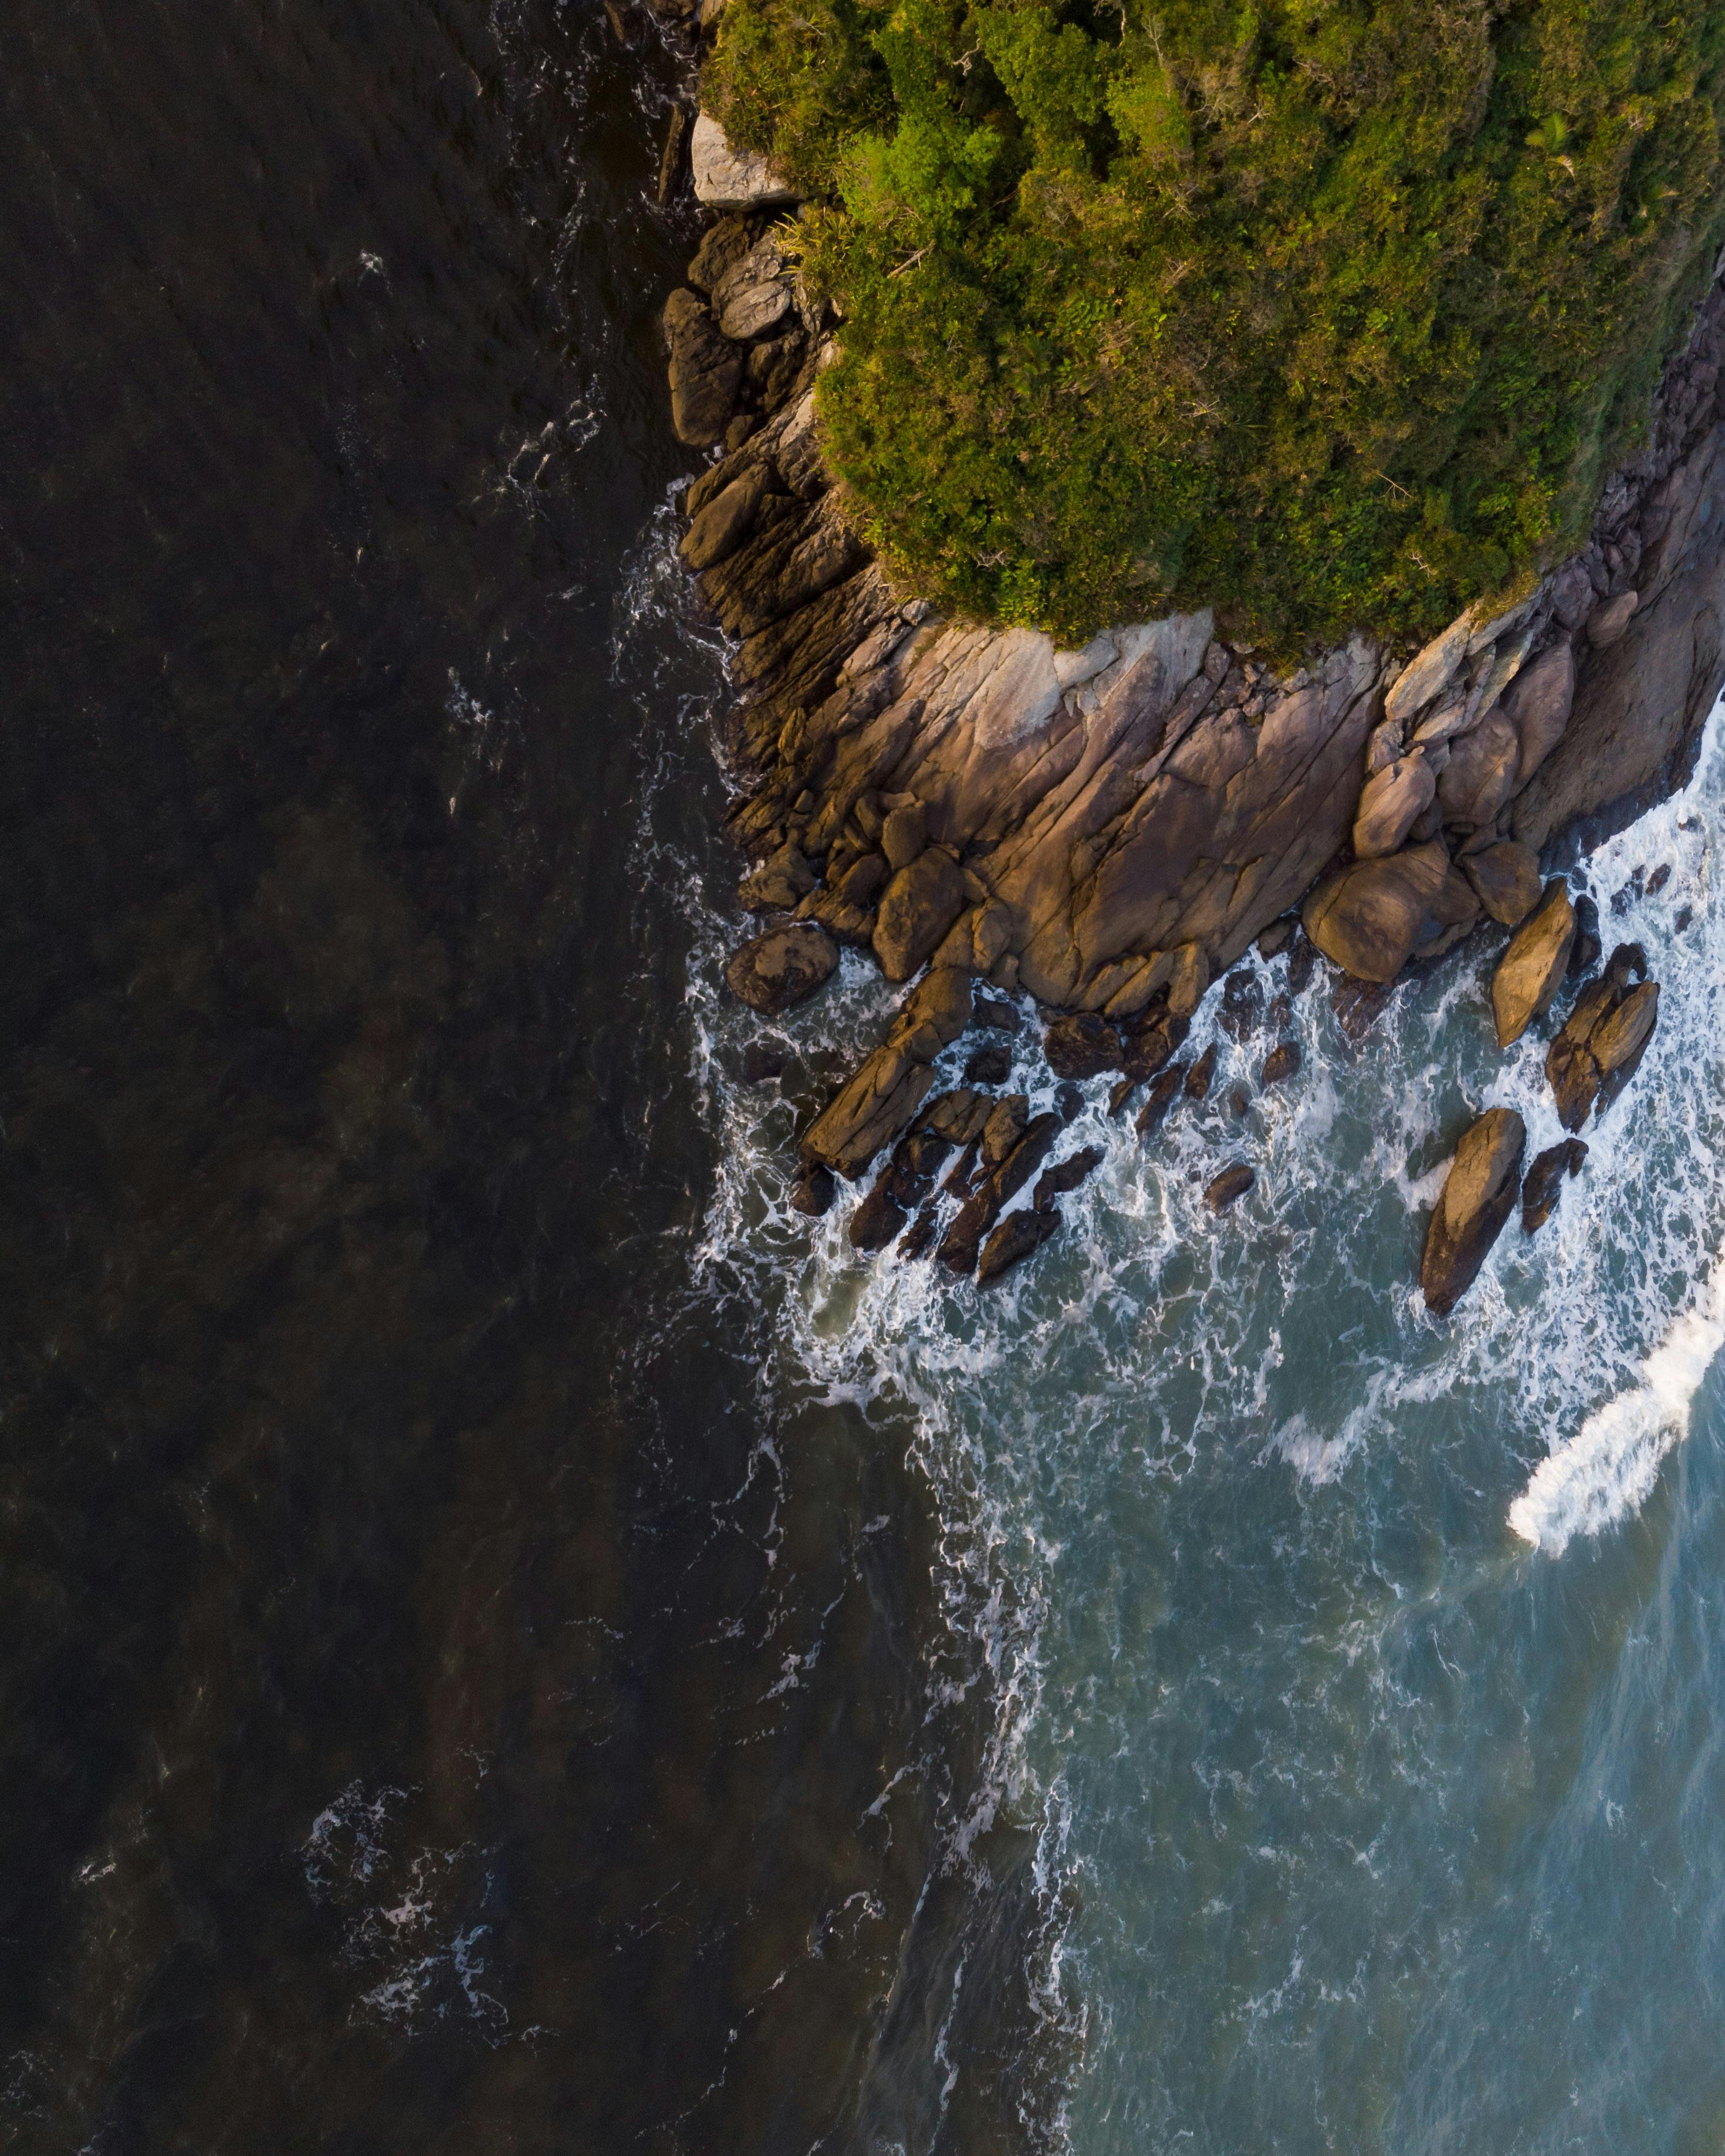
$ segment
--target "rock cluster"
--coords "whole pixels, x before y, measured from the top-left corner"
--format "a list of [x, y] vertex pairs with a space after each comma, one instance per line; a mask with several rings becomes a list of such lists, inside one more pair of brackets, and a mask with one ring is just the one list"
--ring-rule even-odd
[[[1307, 941], [1358, 984], [1343, 1024], [1367, 1024], [1404, 967], [1442, 955], [1487, 921], [1516, 932], [1493, 988], [1500, 1035], [1507, 1045], [1548, 1006], [1588, 933], [1561, 890], [1541, 891], [1538, 852], [1556, 833], [1589, 817], [1602, 829], [1681, 778], [1725, 673], [1725, 471], [1717, 394], [1725, 301], [1709, 295], [1686, 350], [1666, 367], [1650, 444], [1605, 489], [1589, 547], [1506, 608], [1474, 608], [1404, 663], [1362, 637], [1286, 675], [1218, 636], [1209, 612], [1116, 628], [1068, 652], [1034, 631], [948, 622], [894, 586], [850, 526], [820, 457], [814, 385], [832, 327], [801, 292], [784, 185], [701, 116], [691, 143], [697, 193], [723, 208], [665, 309], [675, 424], [685, 442], [725, 452], [688, 490], [683, 551], [704, 600], [734, 643], [735, 742], [747, 788], [728, 820], [753, 866], [739, 893], [745, 906], [819, 932], [822, 943], [745, 947], [737, 979], [773, 998], [814, 973], [781, 958], [848, 943], [870, 951], [891, 980], [986, 981], [1060, 1013], [1049, 1049], [1057, 1072], [1122, 1071], [1117, 1107], [1137, 1084], [1158, 1081], [1139, 1118], [1153, 1126], [1176, 1096], [1159, 1079], [1209, 983], [1300, 907]], [[810, 1132], [813, 1162], [850, 1176], [911, 1127], [935, 1081], [901, 1019]], [[1640, 1023], [1641, 1006], [1576, 1050], [1600, 1064]]]

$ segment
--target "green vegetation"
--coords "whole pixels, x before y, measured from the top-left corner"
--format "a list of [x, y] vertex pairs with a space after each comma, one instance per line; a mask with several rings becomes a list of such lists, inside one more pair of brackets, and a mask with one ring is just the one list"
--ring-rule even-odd
[[1642, 427], [1658, 364], [1700, 291], [1720, 236], [1725, 12], [1703, 0], [727, 0], [705, 95], [737, 141], [771, 152], [811, 194], [799, 230], [810, 280], [841, 305], [843, 360], [822, 382], [830, 453], [872, 540], [920, 588], [962, 611], [1084, 636], [1101, 623], [1209, 602], [1235, 629], [1286, 649], [1360, 625], [1417, 635], [1574, 542], [1609, 466]]

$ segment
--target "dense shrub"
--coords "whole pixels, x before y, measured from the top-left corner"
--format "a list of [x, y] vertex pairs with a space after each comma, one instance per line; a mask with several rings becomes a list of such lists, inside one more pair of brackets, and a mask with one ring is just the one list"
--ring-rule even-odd
[[1119, 0], [727, 0], [706, 95], [737, 139], [774, 154], [811, 192], [800, 228], [810, 277], [841, 305], [843, 359], [822, 384], [831, 455], [870, 535], [918, 586], [962, 610], [1083, 636], [1101, 622], [1204, 603], [1280, 646], [1339, 637], [1356, 624], [1415, 634], [1559, 550], [1582, 529], [1605, 469], [1642, 425], [1656, 367], [1709, 270], [1722, 221], [1719, 114], [1725, 13], [1699, 0], [1384, 0], [1170, 1], [1155, 12]]

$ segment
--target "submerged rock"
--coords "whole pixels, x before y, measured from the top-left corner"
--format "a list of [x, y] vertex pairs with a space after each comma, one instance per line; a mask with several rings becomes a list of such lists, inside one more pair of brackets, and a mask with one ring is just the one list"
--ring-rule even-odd
[[1422, 1257], [1419, 1281], [1427, 1305], [1435, 1316], [1447, 1315], [1474, 1281], [1514, 1206], [1520, 1186], [1526, 1132], [1522, 1117], [1513, 1110], [1497, 1107], [1480, 1116], [1463, 1136], [1431, 1218]]
[[1493, 976], [1491, 993], [1499, 1046], [1507, 1049], [1520, 1038], [1534, 1019], [1545, 1012], [1564, 978], [1577, 924], [1567, 886], [1559, 879], [1552, 881], [1540, 906], [1514, 935]]
[[1235, 1163], [1223, 1170], [1209, 1183], [1203, 1194], [1204, 1204], [1214, 1214], [1221, 1215], [1255, 1186], [1255, 1173], [1247, 1163]]
[[1570, 1137], [1542, 1152], [1530, 1166], [1522, 1185], [1521, 1199], [1523, 1232], [1531, 1236], [1548, 1220], [1555, 1208], [1563, 1179], [1577, 1176], [1589, 1149], [1579, 1138]]
[[991, 1086], [1004, 1083], [1011, 1075], [1012, 1053], [1004, 1042], [992, 1041], [983, 1044], [972, 1052], [964, 1066], [963, 1077], [967, 1085]]
[[817, 1163], [805, 1166], [792, 1185], [789, 1202], [794, 1210], [810, 1218], [820, 1217], [831, 1209], [836, 1192], [835, 1180], [830, 1170]]
[[1282, 1082], [1296, 1075], [1301, 1065], [1301, 1050], [1298, 1041], [1290, 1040], [1279, 1044], [1266, 1058], [1260, 1073], [1260, 1086], [1268, 1087]]
[[770, 929], [743, 943], [728, 962], [726, 971], [726, 984], [741, 1000], [764, 1015], [777, 1016], [808, 999], [827, 981], [837, 966], [839, 953], [834, 942], [817, 927], [803, 925]]

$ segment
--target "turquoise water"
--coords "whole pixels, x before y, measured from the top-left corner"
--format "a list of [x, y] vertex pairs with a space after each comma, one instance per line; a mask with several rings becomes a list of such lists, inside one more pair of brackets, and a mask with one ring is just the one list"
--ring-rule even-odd
[[[911, 1443], [939, 1495], [943, 1594], [953, 1639], [998, 1681], [986, 1784], [948, 1823], [955, 1866], [997, 1812], [1034, 1825], [1048, 1925], [1035, 1947], [1037, 1997], [1074, 2063], [1053, 2103], [1055, 2141], [1075, 2151], [1711, 2149], [1725, 2133], [1725, 2064], [1718, 2039], [1725, 1830], [1718, 1706], [1725, 1670], [1725, 1535], [1717, 1350], [1725, 1335], [1725, 1130], [1717, 998], [1725, 959], [1717, 833], [1725, 764], [1716, 714], [1693, 784], [1584, 864], [1607, 942], [1639, 937], [1664, 984], [1656, 1045], [1536, 1240], [1512, 1224], [1453, 1321], [1431, 1321], [1412, 1286], [1425, 1217], [1455, 1136], [1486, 1105], [1519, 1107], [1533, 1152], [1561, 1136], [1542, 1075], [1544, 1037], [1497, 1051], [1486, 994], [1495, 946], [1405, 985], [1357, 1050], [1343, 1041], [1320, 983], [1296, 1007], [1305, 1069], [1237, 1121], [1226, 1096], [1255, 1070], [1273, 1036], [1228, 1041], [1209, 1101], [1147, 1146], [1106, 1117], [1101, 1081], [1070, 1136], [1108, 1151], [1057, 1239], [995, 1291], [849, 1250], [842, 1209], [812, 1228], [784, 1209], [791, 1109], [723, 1075], [757, 1039], [836, 1065], [866, 1041], [889, 993], [854, 955], [822, 1003], [773, 1027], [727, 1005], [711, 986], [733, 921], [714, 924], [694, 983], [705, 1095], [731, 1163], [708, 1219], [706, 1263], [778, 1307], [778, 1350], [761, 1383], [775, 1397], [866, 1402], [885, 1444]], [[1199, 1203], [1207, 1176], [1236, 1156], [1258, 1166], [1256, 1189], [1219, 1223]], [[1040, 1106], [1053, 1087], [1026, 1029], [1017, 1078]], [[1666, 862], [1673, 873], [1653, 899], [1624, 887]]]

